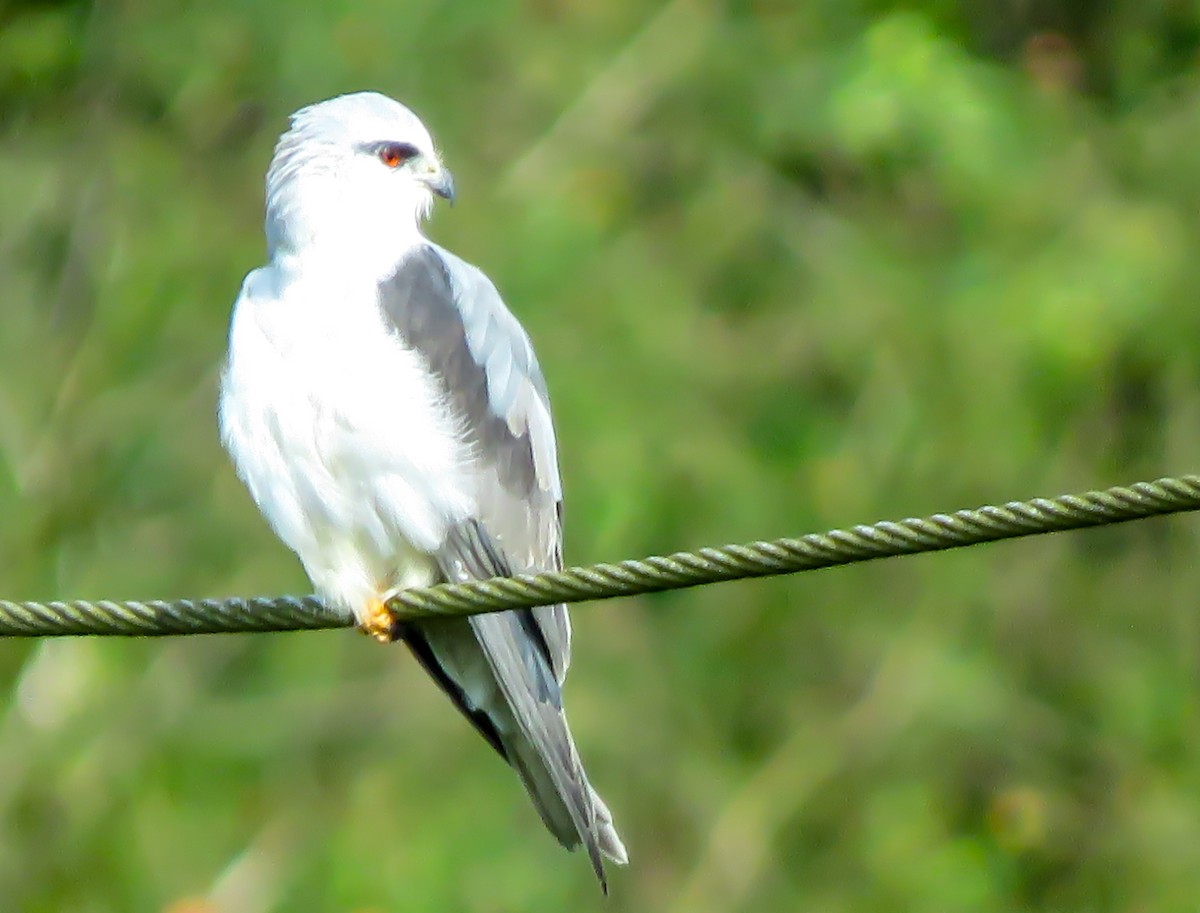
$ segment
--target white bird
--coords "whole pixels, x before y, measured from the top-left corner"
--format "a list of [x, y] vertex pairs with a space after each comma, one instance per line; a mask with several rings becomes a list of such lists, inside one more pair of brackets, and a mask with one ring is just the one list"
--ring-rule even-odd
[[608, 809], [587, 780], [564, 716], [561, 689], [570, 659], [570, 626], [565, 606], [408, 623], [396, 622], [385, 603], [400, 588], [561, 568], [561, 484], [546, 386], [528, 337], [484, 273], [425, 238], [421, 228], [436, 195], [453, 200], [454, 186], [424, 125], [407, 107], [379, 93], [363, 92], [323, 101], [295, 112], [275, 151], [266, 180], [267, 265], [248, 273], [234, 307], [218, 412], [223, 442], [241, 479], [276, 534], [296, 553], [321, 598], [353, 613], [361, 628], [384, 642], [402, 639], [462, 713], [517, 772], [547, 828], [568, 849], [583, 844], [604, 887], [601, 853], [622, 864], [627, 858]]

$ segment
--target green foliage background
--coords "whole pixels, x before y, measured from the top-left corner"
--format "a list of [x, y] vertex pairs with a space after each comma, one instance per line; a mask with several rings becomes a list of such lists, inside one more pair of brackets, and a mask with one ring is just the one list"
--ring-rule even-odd
[[[535, 338], [554, 398], [568, 492], [568, 560], [583, 563], [1195, 471], [1200, 450], [1200, 6], [1191, 2], [1013, 2], [447, 0], [313, 3], [0, 3], [0, 589], [7, 598], [195, 596], [305, 591], [301, 569], [262, 523], [219, 451], [212, 412], [229, 308], [242, 276], [262, 260], [261, 181], [274, 139], [295, 107], [366, 86], [400, 97], [426, 117], [459, 181], [460, 205], [437, 211], [431, 234], [491, 273]], [[581, 750], [625, 833], [632, 859], [603, 903], [583, 859], [566, 855], [546, 836], [514, 778], [452, 711], [405, 653], [347, 633], [128, 641], [85, 639], [0, 643], [0, 910], [27, 913], [512, 910], [813, 911], [1194, 911], [1200, 894], [1200, 622], [1196, 602], [1197, 522], [1186, 518], [581, 608], [568, 699]]]

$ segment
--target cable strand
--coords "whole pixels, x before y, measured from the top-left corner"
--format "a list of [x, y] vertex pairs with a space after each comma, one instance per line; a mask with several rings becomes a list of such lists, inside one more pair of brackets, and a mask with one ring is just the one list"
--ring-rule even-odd
[[[886, 521], [792, 538], [716, 547], [537, 574], [403, 590], [388, 606], [401, 620], [452, 616], [645, 594], [750, 578], [794, 573], [882, 558], [945, 550], [1007, 539], [1106, 525], [1200, 509], [1200, 476], [1188, 475], [1073, 495], [1033, 499], [896, 521]], [[15, 602], [0, 600], [0, 637], [29, 637], [76, 635], [157, 636], [208, 633], [269, 632], [339, 628], [353, 625], [350, 614], [325, 605], [315, 596], [266, 597], [188, 600]]]

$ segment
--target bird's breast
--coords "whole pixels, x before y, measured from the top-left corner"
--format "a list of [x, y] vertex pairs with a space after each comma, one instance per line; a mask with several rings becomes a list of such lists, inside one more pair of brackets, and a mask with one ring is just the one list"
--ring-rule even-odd
[[433, 552], [441, 545], [449, 525], [470, 514], [472, 503], [464, 465], [468, 455], [434, 381], [421, 359], [385, 326], [371, 290], [336, 290], [321, 282], [281, 285], [276, 296], [243, 293], [235, 309], [221, 403], [222, 434], [238, 471], [276, 533], [297, 552], [315, 580], [314, 568], [357, 560], [383, 568], [403, 551]]

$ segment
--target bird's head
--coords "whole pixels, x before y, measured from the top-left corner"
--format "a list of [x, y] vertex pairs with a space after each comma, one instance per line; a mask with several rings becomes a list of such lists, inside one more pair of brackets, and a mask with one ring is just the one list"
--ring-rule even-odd
[[407, 107], [377, 92], [359, 92], [310, 105], [292, 114], [290, 127], [279, 139], [267, 176], [266, 229], [270, 251], [347, 253], [397, 257], [418, 239], [420, 222], [430, 214], [434, 195], [453, 201], [454, 185], [450, 172], [442, 166], [428, 130]]

